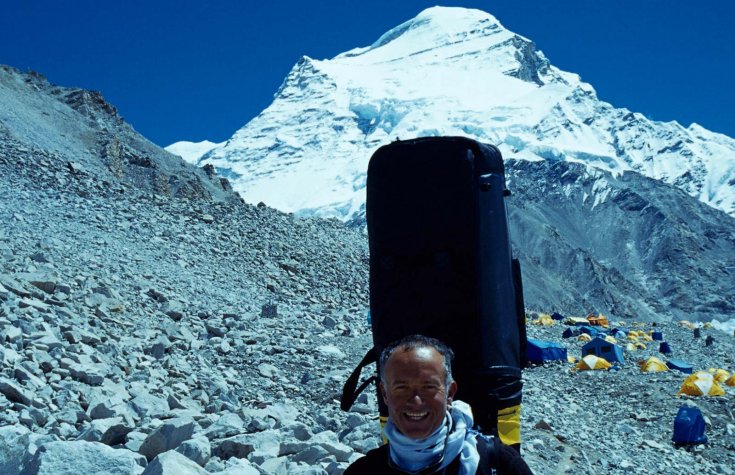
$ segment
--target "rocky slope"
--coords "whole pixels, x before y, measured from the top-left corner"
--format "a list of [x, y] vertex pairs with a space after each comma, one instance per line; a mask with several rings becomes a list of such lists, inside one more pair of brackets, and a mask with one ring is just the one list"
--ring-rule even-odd
[[200, 199], [237, 200], [228, 182], [214, 175], [213, 169], [203, 170], [190, 165], [147, 140], [122, 119], [114, 106], [104, 100], [100, 92], [57, 86], [50, 83], [41, 75], [33, 72], [24, 74], [9, 66], [0, 65], [0, 132], [27, 147], [34, 147], [69, 162], [68, 166], [91, 174], [110, 183], [117, 183], [162, 194]]
[[[337, 400], [344, 379], [371, 343], [364, 313], [367, 305], [367, 249], [364, 236], [335, 220], [298, 219], [265, 207], [216, 200], [175, 198], [72, 167], [58, 152], [33, 147], [0, 133], [0, 299], [0, 473], [12, 475], [75, 473], [138, 474], [339, 474], [349, 462], [379, 443], [374, 393], [366, 393], [350, 413], [339, 412]], [[670, 444], [673, 416], [683, 400], [674, 395], [684, 376], [676, 374], [640, 374], [634, 360], [657, 351], [652, 347], [630, 355], [619, 372], [575, 373], [563, 362], [525, 370], [524, 455], [536, 473], [731, 473], [735, 460], [735, 421], [732, 417], [733, 387], [725, 397], [692, 399], [708, 417], [708, 446], [676, 450]], [[733, 336], [704, 329], [715, 337], [715, 345], [707, 348], [686, 329], [669, 323], [660, 326], [678, 357], [690, 360], [698, 369], [735, 367]], [[530, 335], [561, 341], [561, 327], [528, 326]], [[578, 353], [578, 342], [565, 340], [572, 354]]]
[[[73, 171], [43, 151], [25, 147], [5, 137], [0, 148], [0, 217], [6, 225], [0, 230], [0, 474], [56, 474], [71, 470], [87, 473], [142, 474], [339, 474], [350, 461], [379, 443], [374, 394], [367, 393], [350, 413], [339, 412], [337, 399], [346, 376], [371, 343], [365, 319], [367, 259], [365, 237], [336, 221], [300, 220], [265, 207], [174, 199], [106, 182], [91, 175]], [[698, 405], [707, 417], [709, 445], [684, 450], [670, 444], [674, 414], [684, 400], [675, 396], [684, 375], [672, 373], [640, 374], [634, 360], [657, 353], [652, 347], [629, 355], [618, 373], [574, 373], [566, 362], [533, 367], [524, 371], [525, 393], [523, 419], [524, 455], [536, 473], [731, 473], [735, 460], [735, 422], [731, 410], [735, 388], [726, 387], [725, 398], [684, 398]], [[691, 331], [673, 324], [659, 325], [675, 354], [701, 368], [735, 369], [734, 337], [706, 329], [701, 339], [693, 339]], [[562, 326], [544, 327], [529, 324], [529, 335], [563, 342], [577, 356], [581, 342], [561, 339]], [[714, 334], [716, 344], [705, 348], [703, 338]]]

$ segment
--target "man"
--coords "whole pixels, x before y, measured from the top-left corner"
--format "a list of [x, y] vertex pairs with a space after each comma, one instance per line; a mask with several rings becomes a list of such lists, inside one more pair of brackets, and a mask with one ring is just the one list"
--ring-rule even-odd
[[501, 475], [532, 473], [518, 453], [513, 449], [486, 438], [471, 430], [473, 423], [471, 411], [467, 404], [453, 399], [458, 387], [451, 374], [452, 350], [438, 340], [419, 335], [412, 335], [390, 345], [383, 350], [380, 359], [381, 376], [380, 391], [389, 411], [389, 419], [384, 431], [388, 444], [373, 450], [347, 468], [343, 475], [382, 474], [422, 474], [467, 475], [496, 473]]

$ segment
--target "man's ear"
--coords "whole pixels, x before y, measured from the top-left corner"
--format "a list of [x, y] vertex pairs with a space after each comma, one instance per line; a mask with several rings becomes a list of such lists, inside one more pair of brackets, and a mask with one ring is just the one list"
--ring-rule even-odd
[[456, 393], [458, 387], [456, 381], [452, 380], [448, 388], [447, 393], [447, 401], [449, 405], [453, 400], [454, 396]]
[[384, 385], [381, 380], [378, 385], [384, 402], [387, 404], [387, 393]]

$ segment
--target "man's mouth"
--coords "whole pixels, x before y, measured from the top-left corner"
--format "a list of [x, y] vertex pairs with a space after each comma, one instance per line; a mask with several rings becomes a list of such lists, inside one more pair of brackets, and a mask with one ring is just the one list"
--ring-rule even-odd
[[411, 420], [418, 421], [423, 419], [428, 416], [429, 412], [404, 412], [404, 414], [407, 418]]

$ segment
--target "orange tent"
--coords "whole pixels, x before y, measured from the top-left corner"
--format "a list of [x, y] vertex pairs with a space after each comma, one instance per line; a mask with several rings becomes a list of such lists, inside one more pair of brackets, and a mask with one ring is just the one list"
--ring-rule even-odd
[[608, 320], [604, 315], [600, 314], [596, 315], [595, 314], [591, 314], [587, 316], [587, 318], [588, 322], [592, 325], [597, 326], [602, 326], [606, 327], [610, 325], [609, 324]]

